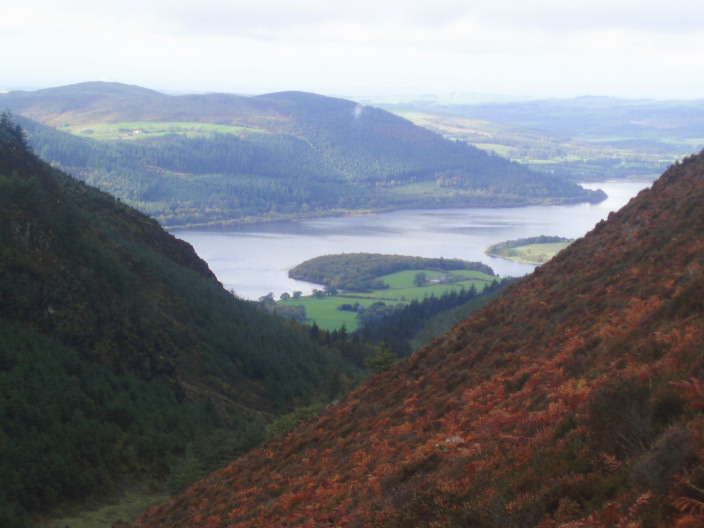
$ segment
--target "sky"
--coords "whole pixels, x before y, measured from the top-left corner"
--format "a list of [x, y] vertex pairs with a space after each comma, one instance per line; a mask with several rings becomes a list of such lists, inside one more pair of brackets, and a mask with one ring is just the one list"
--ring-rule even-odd
[[704, 98], [704, 3], [700, 0], [359, 0], [119, 0], [0, 0], [0, 90], [32, 89], [101, 80], [133, 84], [170, 93], [219, 92], [258, 94], [291, 89], [359, 98], [379, 96], [400, 97], [447, 94], [486, 95], [539, 98], [602, 95], [633, 98], [684, 99]]

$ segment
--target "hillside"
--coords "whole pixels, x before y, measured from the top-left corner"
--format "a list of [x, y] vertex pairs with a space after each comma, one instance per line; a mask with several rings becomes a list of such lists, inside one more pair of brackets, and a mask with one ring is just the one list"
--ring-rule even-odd
[[168, 234], [153, 220], [109, 196], [46, 165], [28, 151], [22, 130], [4, 113], [0, 120], [0, 439], [0, 526], [24, 526], [26, 512], [37, 513], [68, 502], [109, 494], [124, 478], [165, 480], [190, 445], [201, 466], [214, 468], [263, 440], [266, 423], [297, 405], [326, 399], [327, 383], [344, 375], [353, 377], [357, 371], [340, 357], [313, 344], [302, 332], [224, 290], [191, 246]]
[[328, 408], [320, 418], [253, 451], [164, 504], [154, 507], [126, 527], [180, 526], [488, 526], [514, 527], [701, 526], [704, 521], [704, 398], [702, 353], [704, 340], [704, 152], [670, 168], [655, 184], [528, 277], [509, 287], [502, 296], [417, 353]]
[[548, 170], [576, 181], [602, 181], [627, 178], [653, 178], [661, 173], [672, 163], [704, 147], [701, 131], [704, 124], [704, 100], [662, 101], [585, 96], [569, 99], [554, 99], [470, 104], [457, 101], [425, 100], [408, 103], [382, 106], [446, 137], [460, 140], [519, 162], [536, 170]]
[[354, 212], [382, 211], [394, 209], [481, 206], [497, 207], [536, 204], [598, 202], [606, 196], [601, 191], [590, 191], [542, 171], [536, 172], [466, 144], [450, 140], [383, 110], [347, 100], [300, 92], [285, 92], [249, 97], [225, 94], [173, 96], [117, 83], [87, 83], [60, 88], [0, 94], [0, 105], [28, 119], [20, 121], [40, 158], [116, 196], [170, 227], [271, 221]]

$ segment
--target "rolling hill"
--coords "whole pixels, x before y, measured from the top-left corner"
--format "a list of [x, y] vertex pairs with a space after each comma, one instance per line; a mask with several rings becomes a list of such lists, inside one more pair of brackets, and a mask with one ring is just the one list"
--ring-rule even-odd
[[124, 479], [165, 481], [190, 447], [202, 466], [215, 467], [263, 440], [265, 425], [298, 405], [327, 399], [326, 383], [343, 375], [354, 377], [358, 371], [339, 356], [312, 343], [306, 333], [226, 291], [189, 245], [165, 232], [155, 221], [107, 195], [48, 166], [29, 152], [23, 132], [5, 113], [0, 119], [0, 481], [0, 526], [26, 526], [26, 515], [113, 492]]
[[601, 181], [636, 177], [651, 179], [660, 174], [672, 163], [704, 147], [701, 131], [704, 124], [704, 100], [663, 101], [584, 96], [574, 98], [466, 104], [456, 100], [426, 100], [381, 106], [449, 138], [460, 140], [519, 162], [534, 169], [548, 170], [575, 181]]
[[113, 83], [87, 83], [59, 88], [0, 94], [0, 105], [27, 119], [20, 121], [40, 158], [120, 198], [170, 227], [269, 221], [361, 211], [378, 211], [394, 209], [594, 202], [604, 199], [603, 191], [589, 191], [547, 173], [538, 173], [460, 142], [455, 142], [383, 110], [347, 100], [300, 92], [283, 92], [250, 97], [222, 94], [172, 96], [137, 87]]
[[390, 527], [473, 526], [520, 527], [701, 526], [704, 522], [704, 382], [704, 152], [669, 168], [654, 185], [526, 278], [509, 287], [502, 296], [423, 349], [329, 407], [319, 417], [287, 435], [274, 439], [122, 527], [203, 526], [215, 527], [306, 526]]

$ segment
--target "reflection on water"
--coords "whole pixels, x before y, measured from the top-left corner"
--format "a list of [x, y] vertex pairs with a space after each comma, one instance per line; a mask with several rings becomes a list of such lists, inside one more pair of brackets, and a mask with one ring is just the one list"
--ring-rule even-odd
[[256, 299], [272, 291], [277, 297], [285, 291], [301, 290], [306, 294], [318, 286], [288, 279], [288, 270], [307, 259], [326, 254], [361, 252], [452, 258], [485, 262], [501, 276], [520, 276], [531, 272], [535, 266], [486, 256], [482, 253], [489, 245], [508, 240], [543, 235], [577, 238], [582, 236], [610, 212], [619, 209], [649, 183], [630, 182], [589, 184], [582, 185], [591, 189], [602, 188], [610, 197], [600, 204], [582, 204], [567, 206], [539, 206], [493, 209], [487, 208], [432, 210], [408, 210], [372, 215], [361, 215], [235, 227], [222, 232], [204, 231], [173, 231], [176, 236], [192, 244], [199, 256], [204, 259], [226, 288], [233, 289], [241, 298]]

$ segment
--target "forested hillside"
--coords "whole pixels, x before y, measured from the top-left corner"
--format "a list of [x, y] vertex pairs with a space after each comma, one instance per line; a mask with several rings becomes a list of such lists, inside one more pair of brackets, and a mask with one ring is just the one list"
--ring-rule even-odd
[[502, 296], [423, 349], [326, 409], [320, 418], [253, 451], [164, 504], [154, 507], [127, 527], [395, 526], [608, 527], [702, 526], [704, 522], [704, 362], [704, 152], [670, 168], [658, 182], [525, 279], [509, 287]]
[[328, 400], [330, 381], [356, 376], [357, 370], [332, 351], [322, 349], [280, 319], [227, 292], [189, 245], [166, 233], [157, 222], [105, 194], [48, 166], [28, 151], [23, 131], [4, 113], [0, 119], [0, 483], [0, 526], [27, 526], [27, 516], [62, 504], [110, 493], [123, 478], [166, 480], [182, 460], [187, 443], [200, 468], [214, 468], [263, 440], [266, 423], [295, 406]]
[[[346, 100], [299, 92], [286, 92], [250, 97], [220, 94], [171, 96], [136, 87], [110, 83], [88, 83], [55, 89], [0, 94], [0, 105], [34, 121], [21, 121], [40, 158], [148, 213], [169, 227], [268, 221], [357, 211], [474, 206], [510, 206], [531, 204], [597, 202], [606, 196], [601, 192], [589, 191], [547, 173], [538, 173], [460, 142], [454, 142], [385, 111]], [[103, 141], [92, 139], [102, 134]]]

